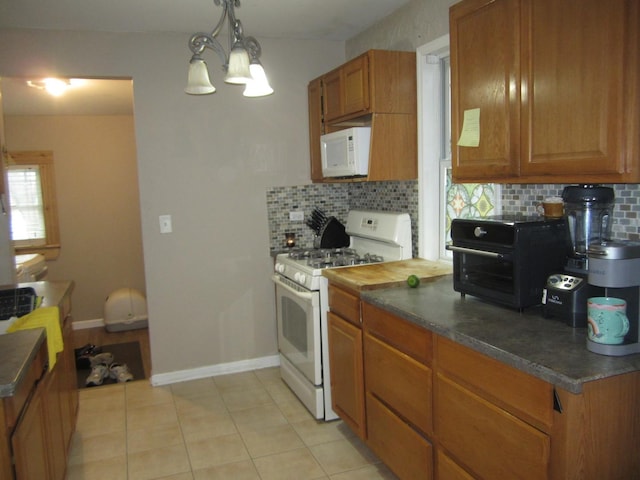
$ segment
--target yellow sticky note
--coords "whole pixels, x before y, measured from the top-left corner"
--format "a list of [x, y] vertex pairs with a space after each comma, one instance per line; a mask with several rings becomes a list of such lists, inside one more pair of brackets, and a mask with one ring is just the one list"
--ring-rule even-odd
[[480, 110], [479, 108], [464, 110], [464, 113], [462, 131], [457, 143], [458, 146], [471, 147], [478, 147], [480, 140]]

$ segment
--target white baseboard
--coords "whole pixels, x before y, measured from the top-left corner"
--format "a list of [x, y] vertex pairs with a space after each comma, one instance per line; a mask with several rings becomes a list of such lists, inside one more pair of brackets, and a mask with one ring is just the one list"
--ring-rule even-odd
[[74, 321], [72, 324], [73, 330], [78, 330], [92, 328], [100, 327], [104, 327], [105, 325], [104, 319], [100, 318], [99, 319], [95, 319], [79, 321]]
[[279, 355], [258, 358], [202, 367], [160, 374], [152, 375], [150, 379], [151, 384], [155, 386], [166, 385], [191, 380], [212, 377], [226, 374], [237, 373], [276, 366], [280, 365]]

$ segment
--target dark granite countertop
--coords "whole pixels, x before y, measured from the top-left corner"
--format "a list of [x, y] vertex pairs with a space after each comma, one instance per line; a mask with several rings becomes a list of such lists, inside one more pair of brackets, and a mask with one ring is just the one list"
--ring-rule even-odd
[[46, 336], [43, 327], [38, 329], [24, 330], [9, 334], [0, 335], [0, 398], [13, 396], [23, 377], [26, 373], [41, 345], [45, 340]]
[[468, 295], [463, 298], [459, 293], [454, 291], [452, 276], [448, 275], [424, 282], [418, 288], [398, 287], [381, 290], [361, 291], [361, 298], [412, 322], [450, 339], [573, 393], [581, 393], [583, 383], [599, 379], [640, 370], [640, 354], [618, 357], [610, 357], [596, 354], [586, 350], [586, 328], [575, 329], [558, 320], [543, 318], [539, 308], [528, 309], [522, 313], [503, 307], [490, 304]]
[[[43, 328], [24, 330], [0, 335], [0, 398], [12, 396], [35, 356], [41, 344], [46, 338], [46, 333]], [[39, 282], [17, 284], [21, 287], [26, 286], [32, 286], [38, 295], [43, 296], [42, 306], [57, 306], [73, 288], [73, 282], [67, 281], [54, 282], [43, 281]], [[14, 284], [0, 287], [1, 288], [13, 288]]]

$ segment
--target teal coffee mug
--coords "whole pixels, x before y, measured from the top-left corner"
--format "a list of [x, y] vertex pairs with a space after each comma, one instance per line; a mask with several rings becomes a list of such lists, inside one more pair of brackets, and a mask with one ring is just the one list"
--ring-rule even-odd
[[626, 301], [620, 298], [608, 297], [593, 297], [588, 299], [587, 303], [588, 325], [588, 339], [597, 343], [614, 345], [623, 343], [625, 335], [629, 332], [629, 323], [626, 313]]

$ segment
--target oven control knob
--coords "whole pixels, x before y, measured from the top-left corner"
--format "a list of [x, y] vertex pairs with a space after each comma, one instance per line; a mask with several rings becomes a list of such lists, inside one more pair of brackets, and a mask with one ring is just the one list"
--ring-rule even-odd
[[285, 271], [285, 265], [280, 263], [276, 263], [275, 266], [275, 270], [279, 273], [283, 274]]
[[476, 226], [474, 230], [474, 236], [478, 238], [485, 236], [487, 233], [487, 231], [481, 227], [480, 226]]
[[304, 273], [298, 272], [296, 274], [295, 272], [294, 278], [297, 282], [303, 285], [305, 284], [306, 276]]

